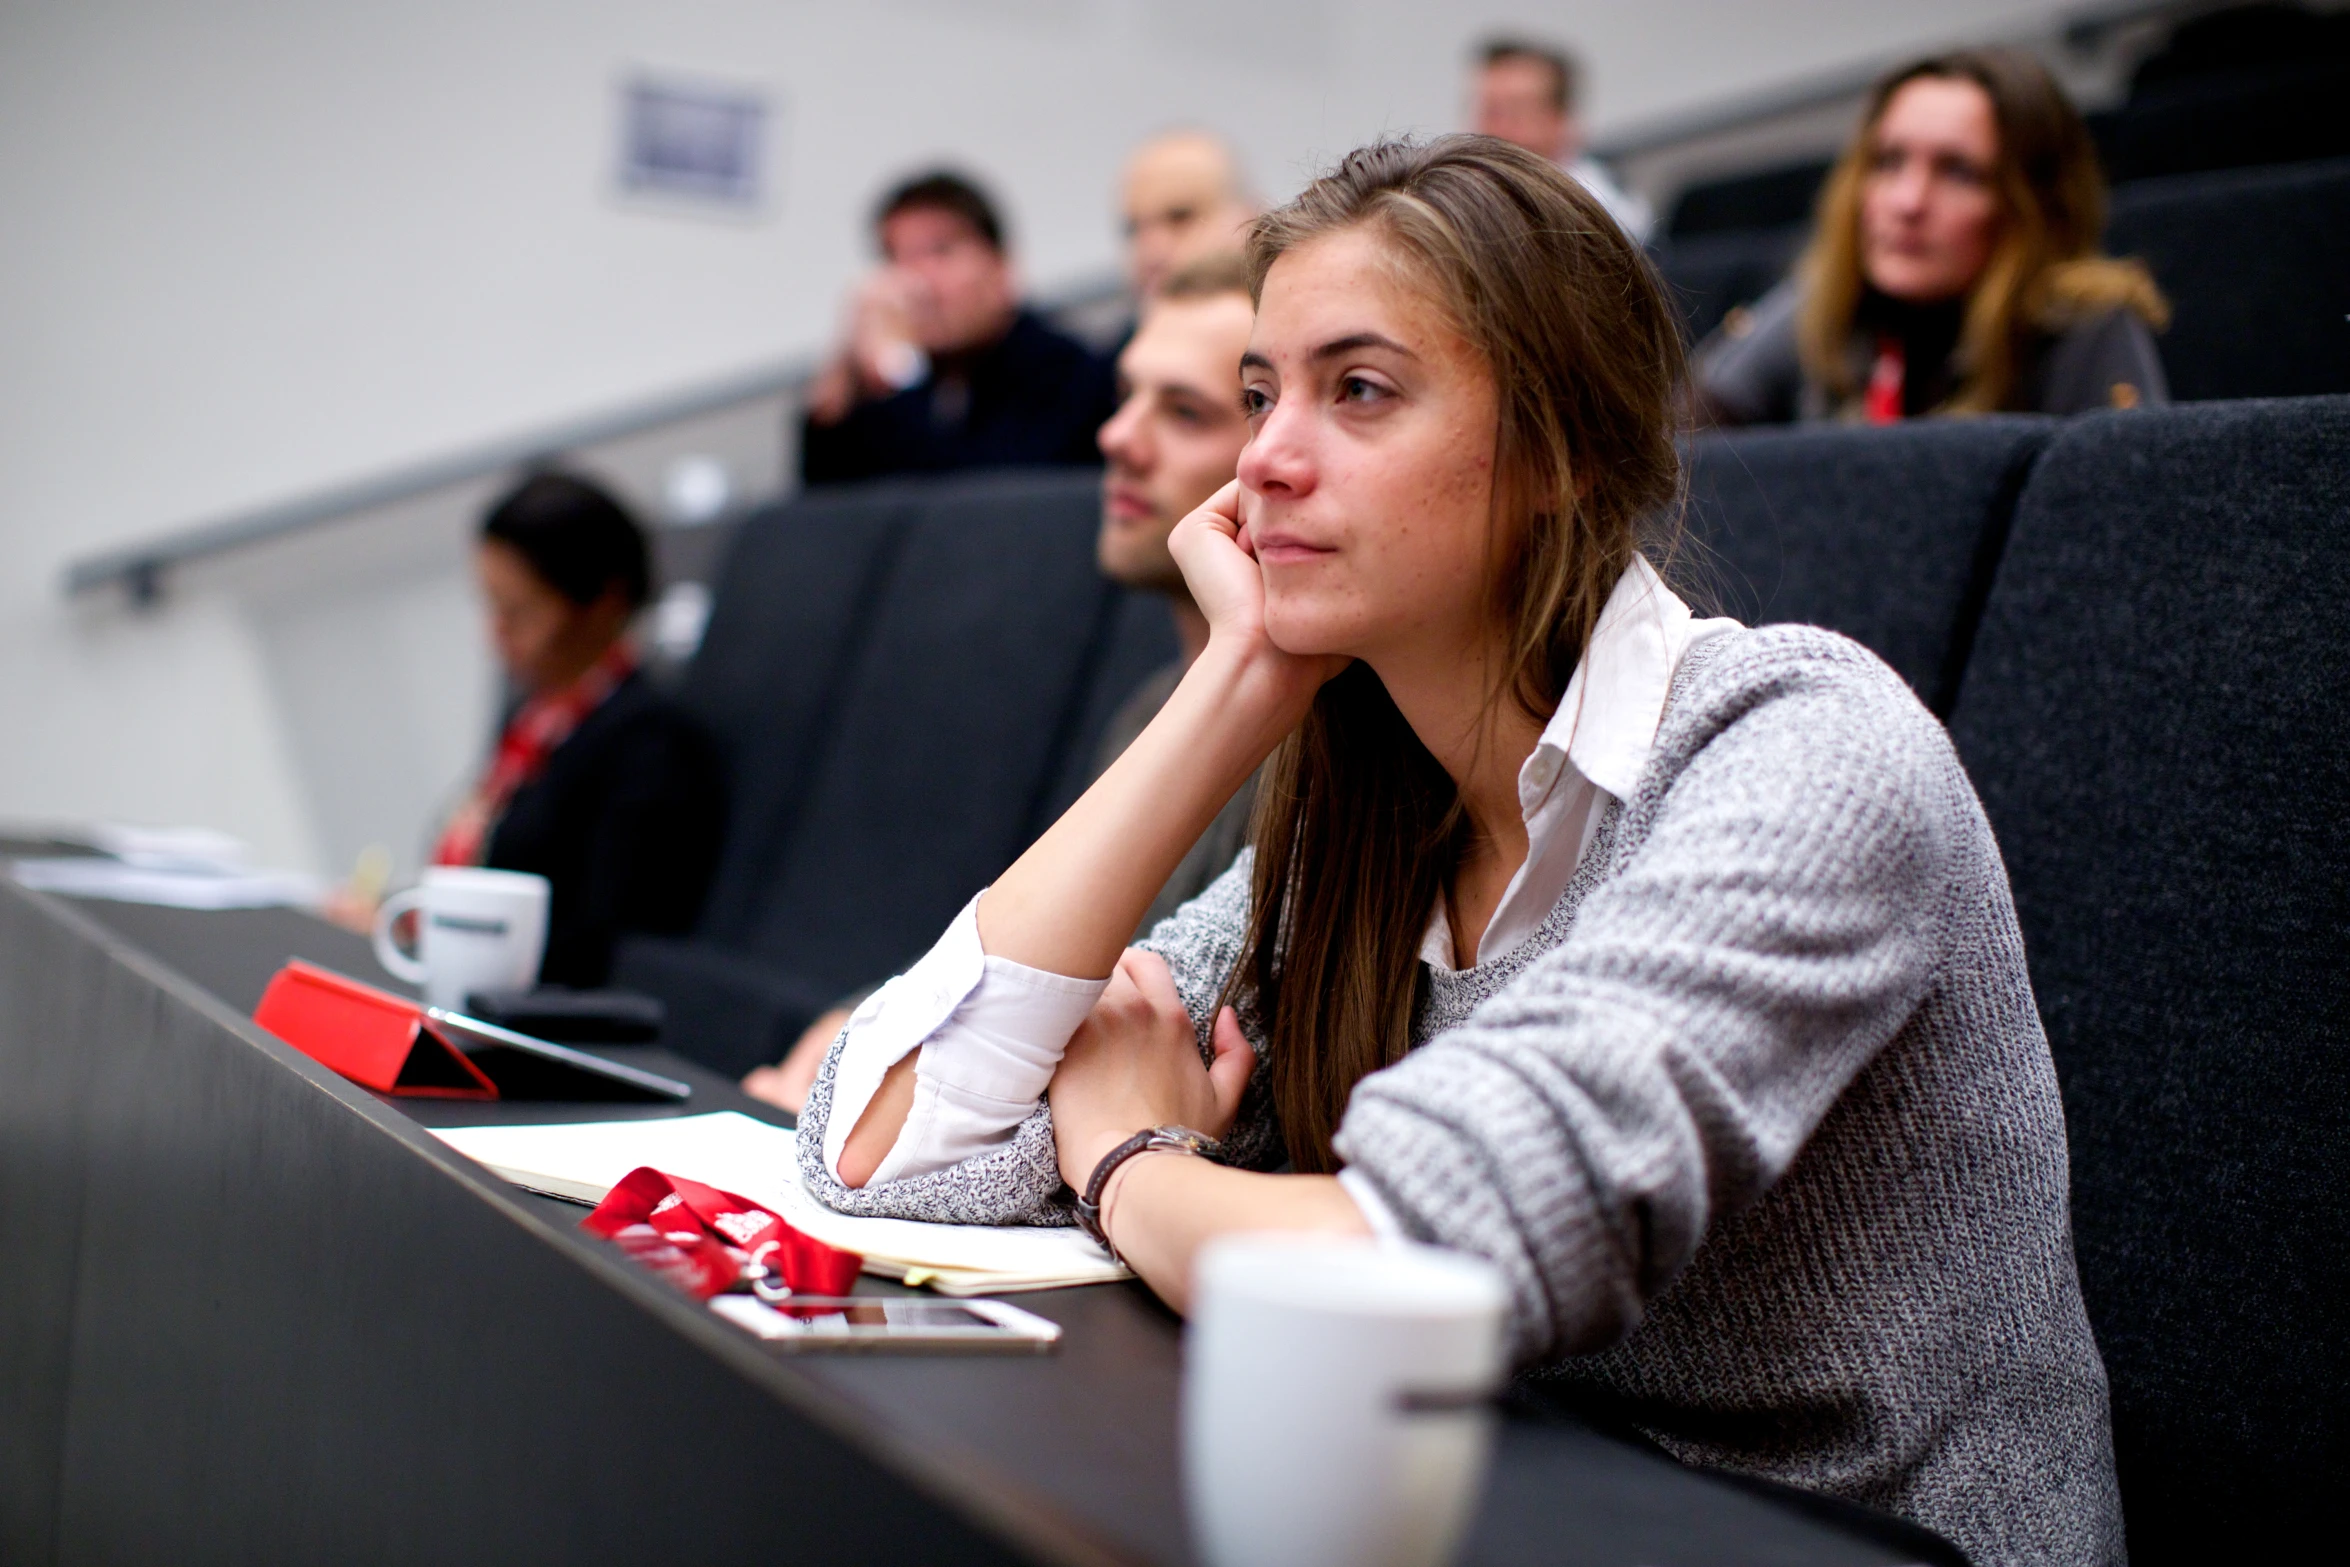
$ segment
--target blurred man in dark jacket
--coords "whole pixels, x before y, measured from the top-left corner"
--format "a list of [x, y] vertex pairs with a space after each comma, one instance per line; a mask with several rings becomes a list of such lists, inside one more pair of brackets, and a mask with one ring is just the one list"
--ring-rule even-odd
[[852, 295], [844, 341], [810, 388], [801, 447], [802, 478], [808, 484], [999, 466], [1096, 463], [1095, 432], [1115, 405], [1110, 364], [1022, 307], [999, 213], [984, 193], [961, 175], [942, 171], [912, 179], [889, 192], [876, 215], [876, 234], [884, 261]]

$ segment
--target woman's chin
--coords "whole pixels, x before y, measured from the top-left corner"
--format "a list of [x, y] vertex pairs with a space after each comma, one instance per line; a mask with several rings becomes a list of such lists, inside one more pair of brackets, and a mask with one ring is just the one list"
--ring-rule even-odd
[[1337, 623], [1330, 617], [1312, 614], [1281, 614], [1269, 605], [1264, 623], [1267, 640], [1281, 652], [1297, 657], [1354, 656], [1354, 627]]

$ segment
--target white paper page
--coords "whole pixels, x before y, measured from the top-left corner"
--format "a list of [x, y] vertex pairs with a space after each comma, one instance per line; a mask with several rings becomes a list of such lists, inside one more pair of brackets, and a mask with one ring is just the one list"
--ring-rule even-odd
[[1070, 1282], [1111, 1281], [1128, 1275], [1080, 1231], [1016, 1226], [968, 1226], [840, 1215], [815, 1202], [799, 1181], [793, 1132], [732, 1111], [659, 1120], [433, 1129], [444, 1142], [482, 1163], [607, 1189], [639, 1166], [650, 1166], [772, 1205], [793, 1226], [826, 1243], [896, 1265], [1016, 1276], [1025, 1280]]
[[15, 880], [30, 888], [72, 896], [204, 910], [251, 908], [305, 904], [317, 901], [322, 886], [316, 879], [289, 873], [243, 873], [149, 868], [98, 857], [62, 857], [19, 860], [12, 866]]

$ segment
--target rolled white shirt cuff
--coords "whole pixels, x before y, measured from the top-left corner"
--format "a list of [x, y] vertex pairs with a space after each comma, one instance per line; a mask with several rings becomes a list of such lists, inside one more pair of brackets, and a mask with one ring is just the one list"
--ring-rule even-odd
[[1411, 1239], [1387, 1201], [1368, 1177], [1349, 1166], [1338, 1172], [1337, 1179], [1343, 1191], [1354, 1201], [1377, 1240], [1384, 1244], [1408, 1243]]
[[923, 959], [875, 993], [851, 1018], [838, 1065], [823, 1155], [836, 1176], [844, 1144], [891, 1066], [919, 1047], [914, 1100], [901, 1133], [867, 1184], [874, 1185], [940, 1170], [1005, 1142], [1041, 1099], [1068, 1041], [1105, 989], [1108, 981], [1072, 979], [985, 954], [977, 934], [975, 896]]

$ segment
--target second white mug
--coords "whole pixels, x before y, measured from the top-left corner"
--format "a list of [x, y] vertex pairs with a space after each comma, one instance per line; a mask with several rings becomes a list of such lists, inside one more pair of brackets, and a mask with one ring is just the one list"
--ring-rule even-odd
[[[419, 885], [391, 897], [378, 909], [374, 933], [375, 953], [385, 969], [405, 981], [422, 986], [429, 1005], [463, 1012], [468, 995], [481, 991], [526, 989], [536, 985], [545, 950], [551, 885], [536, 874], [469, 867], [435, 867], [424, 870]], [[416, 951], [401, 949], [394, 937], [396, 921], [413, 910], [418, 920]]]

